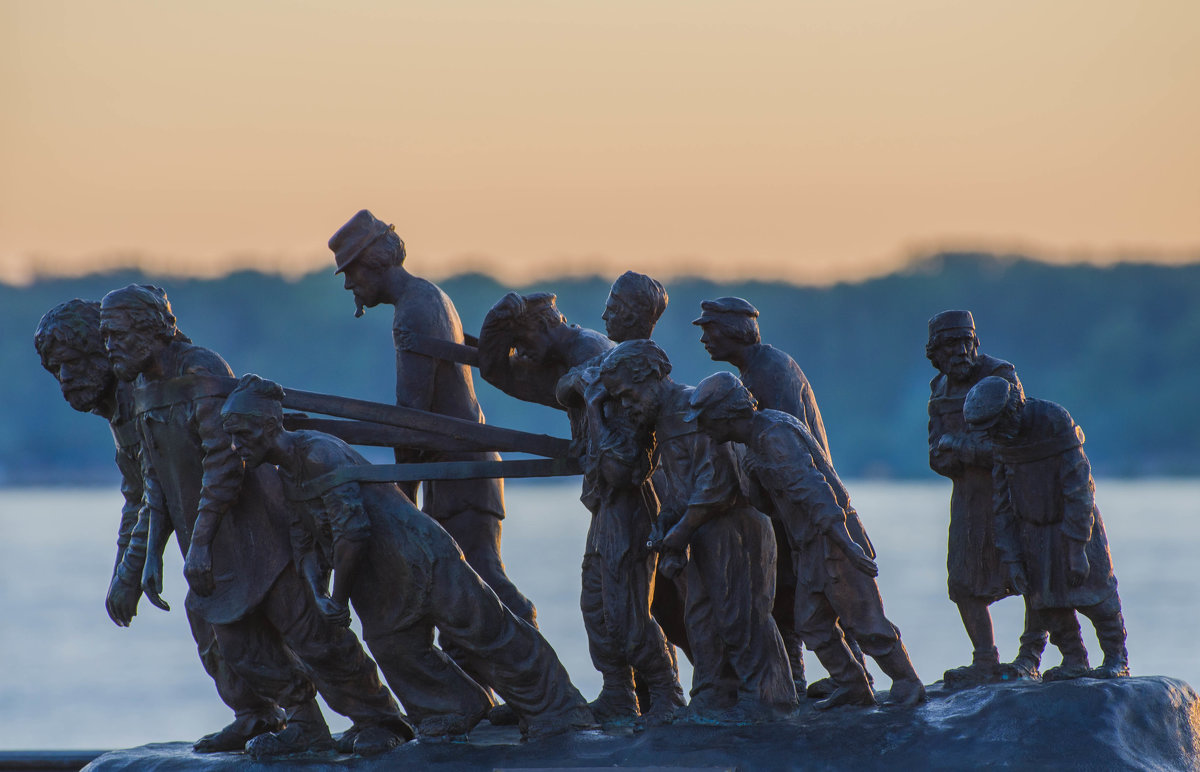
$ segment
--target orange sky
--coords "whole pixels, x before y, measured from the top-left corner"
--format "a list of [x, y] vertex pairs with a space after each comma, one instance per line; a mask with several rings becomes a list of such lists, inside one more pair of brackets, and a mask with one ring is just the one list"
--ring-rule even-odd
[[1200, 260], [1200, 3], [1195, 0], [1006, 0], [872, 0], [748, 2], [705, 0], [431, 0], [419, 2], [214, 0], [208, 2], [0, 0], [0, 280], [23, 281], [35, 271], [74, 272], [135, 261], [155, 271], [206, 274], [243, 266], [300, 273], [332, 264], [324, 242], [362, 206], [395, 224], [408, 245], [412, 271], [433, 277], [479, 267], [513, 283], [567, 271], [611, 274], [630, 267], [665, 276], [681, 272], [823, 281], [878, 273], [914, 254], [940, 247], [1022, 249], [1053, 258]]

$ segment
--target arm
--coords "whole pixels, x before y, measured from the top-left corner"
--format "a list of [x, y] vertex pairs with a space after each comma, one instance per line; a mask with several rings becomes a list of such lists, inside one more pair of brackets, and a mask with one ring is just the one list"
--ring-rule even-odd
[[144, 485], [144, 502], [138, 521], [144, 521], [147, 534], [147, 548], [140, 576], [142, 588], [148, 600], [157, 607], [169, 611], [169, 605], [161, 599], [163, 584], [163, 554], [166, 543], [172, 530], [161, 487], [155, 471], [143, 454], [142, 477]]
[[1086, 554], [1086, 547], [1092, 537], [1095, 521], [1094, 482], [1090, 472], [1090, 464], [1081, 446], [1060, 455], [1060, 478], [1062, 487], [1063, 507], [1062, 531], [1066, 539], [1069, 584], [1076, 586], [1081, 585], [1091, 571]]
[[142, 477], [136, 445], [129, 447], [117, 447], [116, 462], [122, 476], [121, 491], [124, 499], [117, 541], [117, 555], [106, 599], [106, 609], [113, 622], [119, 626], [128, 626], [136, 614], [138, 601], [141, 595], [141, 576], [145, 561], [147, 525], [139, 516], [142, 509], [143, 490]]
[[524, 313], [524, 301], [518, 293], [510, 292], [494, 305], [485, 317], [479, 336], [479, 369], [481, 377], [505, 393], [521, 400], [564, 409], [555, 396], [558, 380], [566, 373], [566, 367], [547, 362], [533, 361], [518, 355], [515, 350], [517, 331]]
[[705, 434], [697, 433], [691, 441], [691, 493], [682, 516], [667, 534], [664, 543], [665, 548], [681, 550], [687, 546], [695, 532], [706, 523], [725, 513], [739, 501], [740, 493], [735, 456], [731, 445], [727, 443], [717, 445]]
[[1014, 589], [1022, 595], [1028, 592], [1028, 584], [1021, 552], [1016, 515], [1012, 500], [1009, 477], [1003, 464], [996, 464], [993, 468], [993, 507], [995, 531], [995, 542], [1002, 561], [1007, 568], [1009, 577]]
[[333, 585], [331, 594], [315, 593], [318, 605], [323, 615], [333, 623], [349, 624], [348, 604], [359, 566], [366, 553], [371, 532], [369, 520], [363, 505], [360, 486], [356, 483], [347, 483], [322, 494], [322, 516], [328, 524], [332, 535]]

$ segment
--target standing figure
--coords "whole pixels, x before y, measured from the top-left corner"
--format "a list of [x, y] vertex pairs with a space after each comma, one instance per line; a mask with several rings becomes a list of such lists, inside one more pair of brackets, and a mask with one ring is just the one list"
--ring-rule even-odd
[[837, 687], [830, 696], [814, 705], [820, 709], [846, 704], [870, 705], [876, 702], [863, 667], [850, 652], [842, 632], [853, 636], [892, 681], [890, 702], [911, 706], [923, 701], [926, 692], [902, 644], [899, 629], [886, 618], [875, 577], [878, 573], [872, 546], [829, 459], [807, 426], [791, 415], [775, 410], [756, 410], [756, 400], [734, 375], [722, 372], [707, 378], [696, 387], [686, 420], [696, 419], [701, 430], [718, 442], [738, 442], [744, 445], [743, 469], [752, 504], [783, 522], [793, 550], [797, 580], [795, 603], [796, 631], [829, 672]]
[[148, 547], [142, 585], [148, 594], [158, 594], [162, 585], [162, 551], [172, 531], [185, 555], [184, 574], [189, 586], [186, 609], [209, 624], [226, 663], [262, 698], [276, 700], [287, 712], [287, 726], [279, 732], [258, 735], [245, 746], [253, 756], [272, 756], [332, 748], [333, 742], [315, 698], [317, 688], [330, 706], [355, 721], [341, 749], [365, 755], [384, 751], [414, 735], [352, 631], [324, 620], [292, 563], [285, 505], [277, 471], [263, 467], [247, 471], [234, 452], [220, 419], [222, 379], [232, 374], [223, 358], [177, 335], [176, 320], [165, 294], [158, 288], [134, 285], [108, 293], [102, 301], [100, 327], [116, 377], [136, 385], [133, 395], [141, 445], [148, 527]]
[[[65, 399], [76, 411], [93, 413], [108, 420], [116, 446], [116, 462], [121, 475], [121, 491], [124, 499], [117, 543], [117, 557], [106, 600], [108, 615], [119, 626], [128, 627], [136, 614], [138, 601], [142, 594], [142, 574], [146, 559], [148, 518], [139, 517], [144, 499], [140, 460], [141, 439], [134, 419], [130, 385], [115, 378], [100, 332], [100, 302], [75, 299], [54, 307], [42, 317], [35, 334], [35, 345], [44, 366], [59, 382]], [[284, 713], [273, 700], [258, 696], [225, 662], [216, 643], [211, 625], [190, 611], [186, 614], [205, 670], [212, 677], [222, 700], [235, 712], [233, 723], [194, 742], [193, 749], [200, 753], [241, 750], [250, 738], [283, 728]], [[166, 604], [154, 594], [148, 600], [166, 610]], [[187, 340], [177, 329], [175, 338]]]
[[1022, 386], [1011, 364], [979, 352], [974, 320], [969, 311], [950, 310], [937, 314], [928, 322], [929, 336], [925, 355], [940, 373], [932, 379], [928, 411], [929, 464], [932, 470], [953, 480], [947, 553], [948, 593], [951, 601], [955, 603], [973, 648], [972, 664], [947, 671], [943, 676], [947, 685], [958, 686], [990, 682], [1005, 677], [1036, 678], [1047, 633], [1038, 627], [1036, 615], [1026, 611], [1026, 632], [1021, 636], [1020, 651], [1012, 666], [1001, 667], [988, 606], [1014, 593], [995, 543], [992, 492], [992, 445], [983, 432], [968, 430], [963, 417], [963, 402], [968, 391], [985, 376], [1003, 377], [1019, 390]]
[[492, 707], [488, 694], [433, 644], [434, 628], [490, 687], [494, 688], [517, 714], [523, 733], [542, 734], [594, 726], [591, 715], [550, 645], [533, 626], [516, 617], [465, 561], [457, 544], [430, 518], [418, 510], [394, 483], [361, 483], [352, 472], [369, 464], [344, 441], [320, 432], [283, 430], [280, 386], [253, 375], [244, 376], [222, 408], [222, 419], [237, 452], [250, 469], [265, 463], [278, 465], [285, 493], [293, 505], [292, 543], [296, 561], [322, 614], [333, 623], [349, 623], [348, 601], [353, 603], [362, 623], [363, 637], [392, 687], [423, 735], [465, 735]]
[[[735, 296], [702, 301], [702, 315], [692, 322], [702, 329], [701, 342], [714, 361], [728, 362], [737, 368], [743, 385], [754, 395], [760, 408], [776, 410], [792, 415], [806, 425], [827, 456], [831, 457], [823, 421], [811, 386], [802, 370], [788, 354], [762, 341], [757, 319], [759, 311], [746, 300]], [[788, 651], [798, 697], [807, 694], [802, 644], [797, 634], [792, 613], [796, 583], [790, 546], [784, 525], [773, 519], [779, 554], [775, 616]], [[813, 684], [813, 696], [828, 696], [828, 681]], [[850, 636], [847, 642], [859, 662], [863, 661], [862, 652]]]
[[614, 405], [640, 430], [637, 434], [661, 464], [655, 483], [663, 508], [655, 531], [672, 535], [663, 545], [666, 556], [660, 564], [660, 572], [672, 558], [686, 560], [686, 596], [685, 619], [693, 649], [693, 682], [688, 713], [693, 720], [738, 723], [777, 720], [788, 716], [798, 705], [785, 647], [771, 612], [774, 601], [776, 546], [770, 519], [752, 508], [740, 489], [736, 454], [730, 443], [717, 443], [684, 418], [693, 389], [674, 382], [669, 376], [671, 365], [662, 349], [648, 339], [625, 342], [605, 357], [601, 369], [602, 382]]
[[[377, 219], [368, 209], [359, 211], [328, 240], [339, 272], [345, 276], [344, 287], [355, 295], [356, 316], [362, 316], [363, 308], [386, 304], [394, 306], [393, 332], [396, 367], [396, 401], [398, 405], [481, 423], [485, 420], [475, 395], [470, 366], [419, 353], [422, 338], [459, 345], [465, 342], [461, 321], [451, 300], [436, 284], [410, 274], [404, 267], [406, 248], [392, 226]], [[433, 481], [424, 482], [422, 508], [453, 536], [472, 567], [516, 615], [536, 625], [536, 609], [507, 576], [501, 557], [502, 520], [505, 514], [502, 479], [485, 478], [473, 480]], [[409, 448], [396, 448], [396, 463], [418, 462], [500, 460], [495, 451], [425, 451]], [[415, 485], [407, 485], [406, 492], [415, 501]]]
[[[996, 543], [1011, 581], [1050, 632], [1050, 641], [1062, 651], [1063, 664], [1044, 673], [1045, 681], [1080, 677], [1111, 678], [1129, 675], [1125, 625], [1103, 522], [1095, 501], [1095, 487], [1089, 463], [1083, 449], [1084, 433], [1063, 407], [1050, 401], [1026, 399], [1021, 389], [1003, 378], [989, 375], [968, 391], [963, 408], [966, 422], [972, 430], [985, 432], [993, 444], [995, 495]], [[1079, 638], [1076, 610], [1092, 622], [1104, 656], [1102, 666], [1089, 670], [1086, 650]]]
[[[581, 607], [593, 663], [603, 678], [602, 692], [591, 705], [597, 720], [607, 724], [630, 723], [642, 715], [653, 721], [668, 721], [683, 703], [676, 665], [662, 628], [650, 613], [657, 556], [645, 547], [657, 513], [657, 500], [649, 477], [653, 464], [633, 437], [633, 429], [605, 411], [598, 364], [615, 343], [597, 332], [568, 324], [555, 305], [555, 296], [546, 292], [523, 296], [510, 292], [489, 311], [480, 330], [479, 355], [481, 376], [516, 398], [566, 409], [571, 425], [572, 445], [584, 469], [582, 501], [592, 514], [582, 565]], [[658, 312], [623, 313], [657, 296], [662, 285], [645, 283], [629, 273], [615, 284], [606, 307], [605, 322], [616, 335], [649, 334], [666, 303], [665, 294], [649, 303]], [[634, 670], [647, 689], [648, 705], [639, 703], [634, 686]], [[622, 291], [641, 288], [650, 292]]]

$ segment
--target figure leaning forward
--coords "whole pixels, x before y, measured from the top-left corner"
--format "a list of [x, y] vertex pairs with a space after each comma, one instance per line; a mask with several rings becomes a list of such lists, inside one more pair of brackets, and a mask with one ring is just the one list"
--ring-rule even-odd
[[184, 573], [190, 589], [186, 601], [187, 611], [208, 623], [226, 664], [262, 699], [274, 701], [286, 710], [286, 728], [251, 739], [245, 748], [254, 756], [274, 756], [333, 748], [334, 744], [315, 698], [318, 689], [330, 707], [355, 721], [339, 749], [364, 754], [381, 753], [414, 735], [352, 631], [325, 621], [292, 563], [285, 503], [277, 472], [267, 467], [247, 471], [232, 449], [230, 437], [221, 426], [222, 386], [212, 379], [233, 374], [222, 358], [177, 336], [176, 320], [165, 294], [159, 288], [134, 285], [108, 293], [102, 301], [100, 327], [116, 376], [135, 385], [133, 397], [140, 436], [148, 529], [148, 547], [142, 587], [156, 596], [162, 588], [162, 551], [172, 531], [185, 554]]

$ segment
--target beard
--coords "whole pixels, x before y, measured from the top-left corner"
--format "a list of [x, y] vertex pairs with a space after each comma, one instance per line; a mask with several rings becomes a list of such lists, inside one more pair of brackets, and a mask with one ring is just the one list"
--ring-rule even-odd
[[361, 318], [365, 313], [364, 309], [365, 307], [362, 301], [356, 297], [355, 302], [356, 310], [355, 308], [354, 318]]

